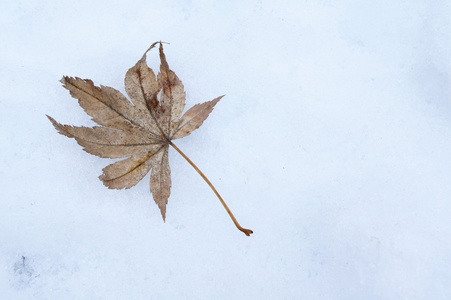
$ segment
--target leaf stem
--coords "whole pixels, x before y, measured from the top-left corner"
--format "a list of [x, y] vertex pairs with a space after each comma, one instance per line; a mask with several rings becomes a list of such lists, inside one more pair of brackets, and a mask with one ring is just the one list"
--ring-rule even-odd
[[186, 159], [188, 163], [192, 166], [211, 188], [218, 198], [227, 212], [237, 228], [241, 231], [248, 236], [254, 232], [250, 229], [246, 229], [240, 226], [240, 225], [218, 192], [209, 180], [202, 172], [185, 154], [174, 144], [170, 141], [169, 140], [169, 144]]

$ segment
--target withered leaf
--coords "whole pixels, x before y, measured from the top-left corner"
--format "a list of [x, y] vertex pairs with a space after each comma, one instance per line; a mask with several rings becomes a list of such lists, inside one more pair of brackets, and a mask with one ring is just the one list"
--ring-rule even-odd
[[[172, 140], [186, 137], [202, 125], [222, 96], [192, 107], [182, 115], [185, 105], [185, 93], [183, 84], [174, 72], [170, 69], [163, 51], [163, 46], [160, 41], [152, 44], [137, 63], [127, 71], [125, 78], [125, 89], [131, 101], [126, 98], [122, 93], [112, 88], [104, 86], [96, 87], [91, 80], [65, 76], [60, 80], [74, 98], [78, 99], [79, 104], [98, 126], [92, 128], [63, 125], [57, 122], [52, 117], [47, 116], [59, 133], [76, 140], [79, 145], [88, 153], [104, 158], [126, 158], [107, 166], [103, 170], [103, 174], [99, 176], [104, 185], [111, 189], [128, 189], [135, 185], [150, 171], [150, 189], [154, 199], [160, 210], [164, 221], [166, 217], [166, 206], [170, 195], [171, 183], [171, 175], [168, 156], [169, 144], [173, 147], [187, 160], [206, 181], [216, 194], [238, 228], [248, 236], [252, 231], [241, 227], [213, 186], [205, 176], [180, 149], [173, 144]], [[147, 52], [154, 48], [159, 43], [160, 70], [157, 76], [147, 64]]]

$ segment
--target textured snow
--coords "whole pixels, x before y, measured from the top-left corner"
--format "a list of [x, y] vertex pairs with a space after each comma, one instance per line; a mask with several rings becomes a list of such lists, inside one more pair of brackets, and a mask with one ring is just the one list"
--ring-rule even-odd
[[[451, 5], [449, 1], [293, 1], [139, 1], [17, 1], [2, 2], [0, 12], [0, 173], [1, 177], [0, 240], [0, 293], [2, 299], [451, 299], [451, 57]], [[130, 190], [107, 190], [97, 178], [110, 161], [86, 154], [74, 141], [57, 134], [44, 114], [66, 124], [90, 125], [94, 124], [58, 81], [63, 75], [77, 76], [124, 91], [123, 78], [152, 42], [162, 40], [171, 43], [164, 47], [169, 64], [183, 82], [187, 93], [187, 107], [226, 94], [201, 128], [177, 144], [213, 182], [243, 227], [255, 230], [251, 238], [237, 231], [213, 193], [186, 161], [171, 149], [170, 157], [173, 185], [165, 224], [150, 194], [148, 177]], [[149, 54], [149, 65], [156, 67], [157, 52]]]

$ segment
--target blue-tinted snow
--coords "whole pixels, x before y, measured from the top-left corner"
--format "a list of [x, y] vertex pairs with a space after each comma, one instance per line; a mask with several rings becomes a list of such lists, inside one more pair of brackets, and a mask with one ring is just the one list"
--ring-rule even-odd
[[[0, 12], [0, 173], [1, 177], [0, 240], [0, 293], [4, 299], [451, 299], [451, 290], [451, 20], [450, 1], [216, 1], [81, 1], [13, 1], [3, 3]], [[173, 186], [165, 224], [151, 198], [147, 178], [129, 191], [107, 190], [96, 177], [110, 161], [87, 155], [75, 142], [57, 134], [44, 114], [48, 114], [63, 123], [93, 125], [85, 113], [58, 81], [62, 75], [77, 76], [124, 91], [123, 78], [151, 43], [160, 39], [171, 43], [164, 47], [170, 66], [180, 76], [187, 92], [187, 107], [226, 94], [199, 131], [176, 143], [211, 179], [243, 226], [256, 232], [249, 238], [236, 230], [213, 193], [189, 165], [174, 150], [170, 152]], [[149, 64], [155, 66], [156, 53], [149, 55]]]

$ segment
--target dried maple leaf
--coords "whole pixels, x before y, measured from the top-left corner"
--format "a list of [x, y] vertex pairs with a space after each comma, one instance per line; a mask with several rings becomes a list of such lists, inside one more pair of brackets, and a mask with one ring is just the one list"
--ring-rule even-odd
[[[172, 70], [168, 66], [161, 42], [156, 42], [147, 50], [139, 61], [125, 75], [125, 88], [131, 102], [120, 92], [112, 88], [104, 86], [96, 87], [91, 80], [64, 76], [61, 81], [63, 85], [78, 102], [85, 111], [99, 125], [92, 128], [62, 125], [49, 116], [47, 116], [60, 134], [73, 138], [81, 145], [86, 152], [104, 158], [127, 158], [109, 165], [103, 169], [103, 174], [99, 177], [105, 186], [111, 189], [128, 189], [135, 185], [151, 170], [150, 181], [150, 189], [154, 199], [160, 210], [164, 221], [166, 214], [166, 207], [170, 193], [171, 184], [170, 169], [168, 157], [169, 146], [171, 146], [187, 160], [214, 191], [238, 229], [249, 236], [253, 231], [241, 227], [217, 191], [208, 179], [197, 167], [172, 141], [186, 136], [201, 126], [216, 104], [223, 96], [204, 103], [195, 105], [182, 115], [185, 104], [185, 94], [183, 84]], [[157, 76], [148, 66], [146, 60], [146, 54], [159, 43], [160, 71]]]

